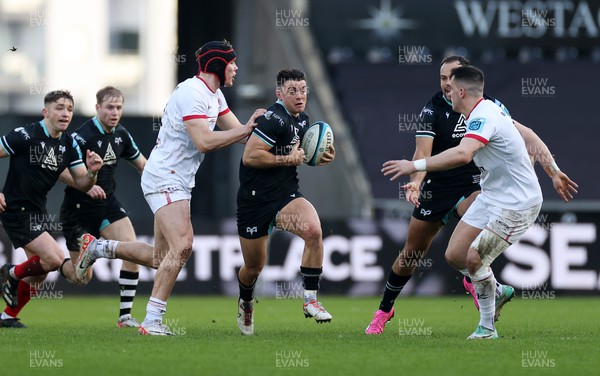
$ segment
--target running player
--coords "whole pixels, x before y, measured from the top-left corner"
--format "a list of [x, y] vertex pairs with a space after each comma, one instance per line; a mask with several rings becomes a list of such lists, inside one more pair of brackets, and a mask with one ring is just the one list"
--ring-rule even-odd
[[[146, 159], [137, 146], [127, 129], [119, 123], [122, 115], [124, 100], [122, 91], [109, 85], [96, 93], [96, 116], [88, 120], [73, 133], [73, 137], [83, 152], [90, 150], [103, 156], [104, 165], [99, 172], [97, 183], [85, 194], [74, 187], [73, 181], [69, 174], [62, 173], [61, 178], [67, 184], [60, 215], [63, 231], [71, 258], [66, 260], [59, 270], [63, 276], [73, 283], [87, 284], [91, 277], [92, 269], [81, 279], [77, 278], [74, 266], [79, 252], [78, 240], [85, 233], [89, 233], [96, 237], [128, 242], [136, 242], [136, 234], [124, 208], [115, 196], [116, 183], [114, 176], [119, 158], [127, 159], [141, 174], [146, 163]], [[129, 261], [123, 261], [119, 277], [120, 299], [120, 309], [117, 327], [139, 327], [139, 323], [130, 315], [138, 283], [139, 265]], [[154, 247], [142, 243], [140, 252], [147, 252], [151, 257]]]
[[[242, 125], [229, 108], [219, 87], [232, 87], [238, 67], [235, 62], [236, 54], [229, 41], [211, 41], [202, 46], [196, 53], [199, 70], [197, 75], [179, 84], [174, 91], [165, 108], [156, 144], [143, 171], [141, 184], [147, 202], [155, 215], [154, 234], [154, 264], [158, 267], [151, 296], [147, 305], [146, 316], [137, 333], [145, 335], [173, 335], [162, 320], [166, 310], [167, 301], [180, 271], [192, 252], [193, 231], [190, 215], [191, 191], [195, 184], [195, 175], [206, 153], [247, 139], [255, 125], [254, 120], [265, 111], [256, 110], [246, 125]], [[86, 270], [97, 257], [113, 257], [125, 247], [131, 247], [134, 243], [111, 241], [99, 241], [87, 233], [82, 242], [83, 254], [76, 268]], [[222, 131], [212, 132], [216, 124]]]
[[83, 191], [88, 191], [96, 182], [97, 174], [104, 161], [93, 151], [86, 151], [86, 163], [83, 162], [81, 151], [71, 135], [65, 132], [72, 119], [73, 114], [74, 100], [69, 91], [51, 91], [44, 97], [43, 120], [27, 126], [17, 128], [0, 138], [0, 157], [10, 157], [10, 164], [4, 190], [4, 205], [0, 205], [0, 219], [15, 248], [22, 247], [28, 259], [20, 265], [4, 264], [0, 270], [2, 282], [2, 295], [8, 306], [1, 315], [0, 327], [25, 327], [16, 317], [35, 292], [34, 283], [40, 283], [45, 280], [47, 273], [58, 269], [64, 260], [64, 252], [49, 232], [51, 218], [46, 211], [47, 192], [53, 187], [61, 173], [66, 169], [70, 172], [74, 185]]
[[[368, 334], [382, 334], [386, 323], [395, 315], [393, 307], [395, 300], [414, 273], [419, 260], [425, 256], [435, 236], [453, 215], [460, 218], [466, 211], [480, 191], [480, 170], [472, 163], [448, 171], [418, 172], [411, 175], [411, 181], [402, 187], [406, 190], [406, 199], [416, 205], [409, 223], [407, 238], [404, 247], [391, 268], [379, 308], [375, 313], [372, 321], [364, 332]], [[413, 160], [435, 155], [459, 144], [466, 131], [463, 115], [454, 111], [449, 96], [450, 89], [449, 84], [451, 70], [460, 66], [469, 66], [469, 61], [461, 56], [449, 56], [442, 61], [440, 69], [440, 81], [441, 91], [435, 94], [420, 113], [421, 125], [416, 135], [416, 147]], [[497, 295], [496, 320], [504, 304], [514, 296], [514, 289], [510, 286], [498, 284], [496, 290]], [[476, 308], [480, 309], [469, 277], [465, 276], [463, 283], [473, 298]], [[531, 130], [514, 121], [527, 136], [539, 139]], [[484, 94], [485, 98], [494, 102], [508, 114], [508, 110], [498, 101]], [[561, 172], [559, 177], [567, 177]]]
[[[237, 199], [237, 222], [244, 263], [238, 274], [240, 296], [238, 302], [238, 325], [243, 335], [250, 335], [254, 334], [253, 303], [255, 283], [266, 261], [267, 244], [269, 235], [274, 226], [300, 236], [306, 242], [300, 268], [304, 290], [304, 315], [308, 318], [314, 318], [319, 323], [331, 321], [332, 317], [323, 307], [317, 299], [317, 292], [322, 271], [323, 253], [322, 231], [318, 214], [312, 204], [301, 195], [296, 168], [304, 162], [304, 151], [299, 147], [300, 141], [309, 126], [309, 117], [304, 113], [308, 91], [305, 74], [297, 69], [283, 69], [278, 73], [276, 95], [278, 99], [258, 121], [258, 125], [246, 144], [239, 171], [240, 183]], [[335, 158], [335, 150], [333, 146], [324, 155], [320, 165], [329, 164]]]
[[391, 180], [420, 171], [442, 171], [465, 165], [474, 160], [482, 172], [481, 185], [482, 189], [455, 229], [446, 251], [446, 258], [451, 265], [471, 278], [478, 298], [480, 317], [479, 325], [469, 339], [488, 339], [499, 338], [494, 325], [496, 281], [490, 266], [494, 259], [521, 237], [535, 221], [541, 208], [542, 194], [529, 154], [541, 163], [551, 176], [559, 193], [566, 199], [571, 198], [577, 185], [563, 174], [559, 175], [559, 170], [549, 151], [538, 137], [523, 137], [524, 130], [493, 102], [483, 97], [484, 73], [472, 66], [462, 66], [452, 69], [449, 83], [453, 109], [465, 116], [467, 131], [459, 145], [434, 156], [413, 161], [387, 161], [381, 171], [387, 176], [392, 175]]

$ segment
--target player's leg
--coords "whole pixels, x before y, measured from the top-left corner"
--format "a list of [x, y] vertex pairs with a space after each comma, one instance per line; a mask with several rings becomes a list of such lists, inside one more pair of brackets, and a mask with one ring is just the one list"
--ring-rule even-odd
[[64, 253], [53, 237], [46, 232], [42, 232], [31, 241], [22, 247], [30, 257], [24, 262], [18, 265], [6, 264], [1, 268], [3, 298], [8, 305], [13, 308], [18, 306], [18, 289], [19, 281], [27, 277], [39, 276], [58, 269], [62, 263], [64, 257]]
[[[505, 251], [508, 247], [519, 239], [535, 221], [541, 208], [541, 204], [524, 210], [516, 210], [502, 209], [489, 204], [485, 208], [488, 219], [486, 226], [472, 243], [467, 253], [466, 263], [478, 297], [480, 306], [480, 320], [478, 328], [468, 339], [497, 338], [497, 334], [494, 326], [496, 306], [495, 280], [491, 265], [496, 258]], [[474, 216], [470, 214], [466, 220], [473, 220]]]
[[[167, 301], [180, 271], [192, 252], [193, 230], [190, 219], [190, 210], [189, 199], [173, 202], [158, 209], [155, 214], [156, 223], [167, 242], [169, 251], [158, 267], [151, 296], [147, 308], [146, 317], [140, 327], [140, 333], [144, 334], [171, 335], [169, 329], [161, 323], [166, 309]], [[156, 326], [158, 327], [155, 334], [152, 328]]]
[[[139, 327], [139, 323], [131, 316], [131, 311], [136, 293], [139, 277], [139, 268], [138, 264], [123, 260], [119, 277], [120, 307], [119, 318], [117, 323], [117, 327]], [[115, 240], [119, 241], [116, 253], [117, 258], [123, 257], [119, 252], [129, 248], [134, 248], [136, 244], [136, 235], [132, 224], [128, 217], [125, 216], [101, 228], [100, 233], [103, 238]], [[146, 263], [151, 263], [153, 251], [153, 247], [148, 244], [142, 243], [138, 243], [142, 245], [138, 247], [139, 253], [145, 254]]]
[[253, 319], [254, 305], [254, 288], [257, 280], [266, 262], [268, 235], [253, 239], [246, 238], [239, 236], [244, 262], [238, 273], [239, 294], [238, 307], [238, 326], [243, 335], [252, 335], [254, 332]]
[[414, 273], [419, 262], [427, 253], [433, 239], [443, 225], [442, 221], [428, 222], [412, 217], [409, 223], [407, 238], [404, 246], [398, 257], [394, 262], [388, 276], [384, 292], [379, 308], [374, 314], [373, 319], [364, 332], [367, 334], [382, 334], [386, 323], [392, 318], [394, 314], [393, 307], [395, 300], [399, 295]]
[[80, 253], [77, 246], [74, 251], [69, 247], [69, 258], [65, 258], [63, 262], [59, 268], [59, 273], [68, 281], [75, 284], [84, 286], [88, 284], [91, 279], [93, 275], [93, 269], [89, 268], [85, 273], [83, 279], [78, 279], [76, 272], [76, 266], [78, 258]]
[[277, 215], [276, 222], [277, 227], [295, 234], [299, 236], [304, 240], [305, 244], [300, 268], [304, 290], [304, 313], [306, 318], [314, 317], [317, 323], [330, 322], [332, 317], [323, 307], [317, 298], [317, 292], [319, 288], [319, 282], [322, 271], [323, 257], [323, 244], [321, 224], [319, 217], [315, 209], [311, 203], [302, 196], [291, 201], [284, 206]]
[[[17, 307], [11, 307], [7, 305], [3, 312], [0, 315], [0, 328], [24, 328], [27, 326], [22, 323], [18, 317], [19, 313], [36, 293], [36, 287], [41, 285], [48, 275], [44, 274], [33, 277], [27, 277], [19, 281], [17, 292]], [[26, 255], [28, 259], [34, 256], [33, 254], [28, 254], [26, 251]]]
[[[496, 280], [496, 285], [495, 290], [496, 298], [495, 321], [498, 321], [503, 306], [514, 297], [514, 288], [509, 285], [504, 285]], [[480, 192], [479, 190], [473, 192], [463, 200], [460, 201], [456, 206], [456, 213], [458, 217], [463, 217]], [[476, 308], [479, 310], [479, 304], [475, 290], [469, 275], [464, 275], [463, 280], [463, 284], [466, 290], [471, 294]]]

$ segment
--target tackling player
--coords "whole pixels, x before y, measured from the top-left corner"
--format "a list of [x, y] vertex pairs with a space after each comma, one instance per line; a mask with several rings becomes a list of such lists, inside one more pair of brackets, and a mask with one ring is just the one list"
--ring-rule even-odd
[[450, 240], [445, 256], [449, 263], [464, 274], [468, 274], [473, 282], [480, 309], [480, 320], [475, 332], [467, 339], [489, 339], [498, 338], [494, 323], [496, 282], [490, 266], [494, 259], [521, 237], [537, 218], [542, 202], [542, 194], [530, 157], [541, 162], [552, 178], [555, 187], [564, 199], [572, 198], [571, 192], [576, 192], [577, 185], [559, 170], [548, 149], [538, 137], [531, 137], [521, 124], [516, 123], [493, 102], [483, 97], [484, 75], [477, 67], [462, 66], [452, 69], [449, 83], [453, 109], [465, 116], [467, 131], [459, 145], [431, 157], [410, 161], [386, 161], [382, 170], [385, 176], [392, 175], [391, 180], [420, 171], [442, 171], [465, 165], [474, 160], [482, 172], [481, 184], [482, 190], [457, 225]]
[[[411, 181], [402, 187], [406, 190], [406, 199], [416, 205], [409, 223], [407, 238], [404, 247], [391, 268], [380, 305], [365, 332], [369, 334], [382, 334], [386, 323], [395, 315], [393, 307], [395, 300], [414, 273], [419, 260], [426, 255], [435, 236], [453, 215], [461, 218], [480, 191], [480, 172], [473, 162], [447, 171], [418, 172], [411, 175]], [[413, 160], [435, 155], [459, 144], [466, 131], [463, 115], [453, 110], [450, 98], [450, 72], [456, 67], [469, 65], [469, 61], [461, 56], [449, 56], [442, 61], [440, 69], [440, 83], [441, 89], [422, 110], [420, 116], [422, 123], [416, 135], [416, 147]], [[514, 289], [510, 286], [498, 284], [496, 288], [496, 321], [504, 304], [510, 300], [514, 294]], [[463, 284], [474, 300], [475, 306], [480, 309], [469, 277], [465, 276]], [[532, 130], [514, 121], [523, 133], [523, 137], [534, 137], [539, 139]], [[506, 108], [498, 101], [484, 94], [485, 98], [490, 100], [499, 106], [508, 114]], [[560, 172], [560, 177], [567, 176]], [[428, 200], [421, 200], [421, 195]]]
[[83, 191], [88, 191], [96, 183], [97, 175], [104, 161], [93, 151], [86, 151], [86, 164], [82, 160], [81, 150], [70, 134], [65, 132], [72, 119], [73, 114], [74, 100], [69, 91], [51, 91], [44, 97], [43, 120], [27, 126], [17, 128], [0, 138], [0, 157], [10, 157], [10, 164], [0, 205], [0, 219], [15, 248], [22, 247], [28, 259], [19, 265], [5, 264], [0, 270], [2, 282], [2, 295], [8, 306], [1, 315], [0, 327], [25, 327], [18, 319], [17, 315], [35, 292], [34, 283], [41, 283], [46, 279], [47, 273], [58, 269], [64, 261], [64, 252], [52, 236], [48, 233], [50, 218], [46, 211], [47, 192], [54, 186], [60, 174], [67, 168], [71, 175], [74, 186]]
[[[157, 140], [142, 174], [141, 186], [146, 200], [155, 215], [154, 232], [154, 264], [158, 267], [151, 296], [147, 305], [146, 316], [137, 333], [145, 335], [173, 335], [169, 328], [162, 320], [166, 310], [167, 301], [180, 271], [192, 252], [193, 230], [190, 215], [191, 191], [195, 184], [195, 175], [207, 152], [214, 151], [237, 142], [244, 142], [255, 128], [254, 120], [265, 111], [256, 110], [246, 125], [242, 125], [229, 108], [220, 87], [232, 87], [237, 70], [235, 51], [228, 41], [214, 41], [204, 44], [196, 53], [199, 69], [197, 75], [182, 82], [176, 87], [165, 108]], [[98, 240], [87, 234], [82, 249], [84, 253], [77, 267], [88, 268], [96, 257], [113, 257], [125, 248], [135, 246], [136, 243]], [[222, 131], [212, 132], [217, 124]]]

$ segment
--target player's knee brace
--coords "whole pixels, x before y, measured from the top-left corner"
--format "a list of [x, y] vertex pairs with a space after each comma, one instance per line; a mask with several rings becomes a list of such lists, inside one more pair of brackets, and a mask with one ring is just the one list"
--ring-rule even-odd
[[484, 267], [490, 266], [493, 261], [505, 250], [511, 245], [511, 244], [506, 241], [493, 232], [486, 228], [485, 227], [473, 242], [470, 247], [477, 251], [480, 257]]

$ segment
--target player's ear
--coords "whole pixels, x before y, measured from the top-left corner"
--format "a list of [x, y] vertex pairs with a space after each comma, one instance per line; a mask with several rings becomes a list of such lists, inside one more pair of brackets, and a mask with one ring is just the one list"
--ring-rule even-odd
[[48, 112], [45, 106], [42, 110], [42, 114], [45, 118], [49, 116], [47, 116], [48, 114]]
[[277, 88], [275, 92], [276, 93], [276, 97], [281, 100], [282, 98], [282, 92], [280, 88]]

